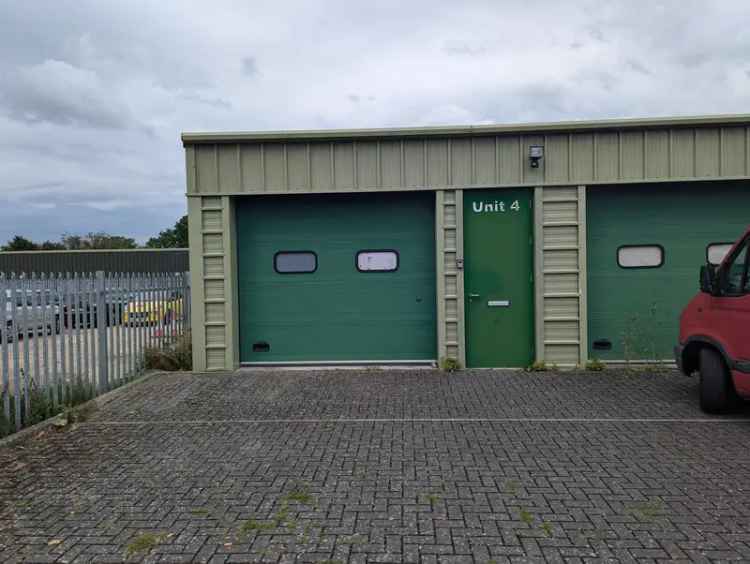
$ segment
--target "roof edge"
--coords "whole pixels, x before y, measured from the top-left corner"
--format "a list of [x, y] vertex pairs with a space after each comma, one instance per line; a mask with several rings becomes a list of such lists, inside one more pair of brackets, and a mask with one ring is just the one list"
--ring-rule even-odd
[[196, 144], [285, 141], [374, 139], [421, 137], [447, 137], [520, 133], [524, 134], [597, 130], [645, 129], [675, 127], [692, 127], [750, 125], [750, 114], [726, 114], [720, 115], [686, 116], [650, 118], [624, 118], [600, 120], [506, 124], [408, 127], [357, 129], [304, 130], [229, 132], [182, 132], [181, 137], [184, 146]]

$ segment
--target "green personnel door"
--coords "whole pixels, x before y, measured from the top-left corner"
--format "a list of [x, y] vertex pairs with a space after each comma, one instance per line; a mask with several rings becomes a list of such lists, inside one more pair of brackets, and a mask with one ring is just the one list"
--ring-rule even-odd
[[673, 360], [673, 348], [678, 340], [680, 312], [698, 290], [699, 269], [709, 257], [718, 262], [730, 244], [739, 237], [750, 222], [750, 182], [710, 182], [590, 187], [587, 192], [587, 261], [589, 357], [605, 360]]
[[527, 189], [507, 190], [477, 190], [464, 192], [465, 305], [467, 365], [471, 367], [521, 367], [529, 365], [534, 357], [533, 252], [533, 225], [532, 192]]
[[240, 347], [241, 363], [368, 362], [430, 362], [436, 358], [436, 290], [434, 224], [434, 192], [409, 193], [268, 196], [241, 198], [236, 202]]

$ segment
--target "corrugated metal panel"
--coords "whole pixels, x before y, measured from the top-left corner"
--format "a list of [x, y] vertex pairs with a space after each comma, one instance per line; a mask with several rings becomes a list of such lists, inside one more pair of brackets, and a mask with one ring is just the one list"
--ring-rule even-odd
[[354, 165], [357, 172], [356, 182], [357, 189], [366, 191], [370, 191], [378, 187], [378, 176], [377, 172], [378, 166], [378, 146], [376, 142], [356, 142], [356, 148], [355, 161]]
[[[189, 194], [221, 193], [225, 194], [311, 192], [402, 190], [413, 188], [434, 189], [507, 186], [549, 186], [576, 183], [582, 184], [749, 177], [746, 151], [748, 126], [729, 125], [725, 127], [653, 127], [646, 129], [579, 131], [539, 134], [515, 134], [434, 137], [426, 134], [424, 139], [394, 138], [356, 140], [260, 141], [197, 145], [186, 152]], [[542, 144], [546, 154], [537, 169], [530, 167], [528, 157], [529, 145]]]
[[750, 130], [740, 127], [729, 127], [721, 130], [720, 141], [720, 153], [722, 158], [721, 167], [721, 174], [728, 176], [740, 176], [744, 174], [747, 169], [748, 143], [748, 137]]
[[645, 158], [646, 160], [646, 177], [658, 180], [669, 178], [671, 174], [670, 161], [670, 132], [662, 130], [660, 131], [647, 131], [644, 133], [646, 140]]
[[225, 295], [224, 280], [218, 280], [210, 279], [205, 281], [204, 285], [205, 291], [205, 296], [206, 300], [221, 300], [225, 299]]
[[288, 187], [290, 192], [303, 192], [308, 191], [308, 156], [309, 144], [290, 144], [286, 146], [287, 154], [287, 165]]
[[[535, 193], [537, 233], [541, 232], [542, 244], [537, 244], [537, 263], [536, 267], [537, 285], [537, 358], [547, 363], [567, 366], [579, 364], [585, 360], [581, 352], [582, 332], [581, 313], [583, 306], [581, 279], [582, 257], [585, 250], [581, 247], [585, 202], [580, 201], [585, 193], [583, 187], [539, 187]], [[603, 152], [612, 148], [602, 148]]]
[[206, 303], [205, 306], [205, 319], [206, 323], [215, 323], [224, 321], [224, 304], [220, 303]]
[[621, 134], [621, 151], [622, 163], [621, 176], [623, 180], [634, 180], [645, 177], [645, 153], [644, 132], [625, 132]]
[[241, 145], [241, 170], [243, 182], [242, 189], [243, 192], [262, 192], [265, 187], [263, 158], [261, 145]]
[[[225, 197], [207, 196], [189, 201], [191, 254], [196, 267], [191, 273], [193, 288], [193, 354], [195, 370], [232, 370], [236, 364], [236, 336], [234, 332], [234, 288], [232, 278], [234, 254], [232, 249], [233, 241], [233, 213], [231, 198]], [[236, 145], [233, 152], [229, 150], [218, 153], [220, 162], [234, 162], [234, 173], [223, 176], [225, 183], [237, 183], [246, 187], [257, 181], [260, 175], [245, 174], [247, 162], [260, 163], [262, 149], [256, 152], [243, 147], [241, 151]]]
[[571, 298], [549, 297], [544, 299], [543, 314], [546, 319], [557, 318], [570, 318], [579, 316], [578, 315], [579, 308], [578, 297]]
[[217, 230], [221, 229], [221, 224], [222, 218], [221, 211], [217, 210], [209, 210], [203, 212], [202, 217], [202, 222], [203, 230]]
[[545, 345], [545, 358], [548, 359], [548, 363], [563, 366], [576, 366], [579, 362], [579, 345], [575, 343], [571, 344], [551, 344], [549, 343]]
[[0, 252], [0, 272], [5, 274], [58, 273], [75, 272], [79, 273], [101, 271], [109, 272], [128, 273], [185, 272], [189, 270], [189, 253], [187, 249], [139, 249], [133, 250], [56, 251]]
[[208, 347], [218, 345], [225, 346], [226, 342], [225, 329], [224, 325], [208, 325], [206, 328], [206, 343]]
[[572, 250], [548, 250], [544, 251], [544, 263], [546, 271], [555, 270], [574, 270], [578, 268], [578, 252], [576, 248]]
[[207, 370], [221, 370], [225, 369], [225, 350], [223, 346], [219, 348], [210, 348], [206, 350], [206, 366]]
[[457, 259], [463, 258], [462, 213], [463, 198], [461, 191], [448, 190], [436, 192], [436, 240], [437, 266], [438, 358], [453, 358], [465, 365], [463, 281], [463, 272], [457, 268]]
[[579, 289], [578, 282], [578, 274], [558, 274], [545, 270], [545, 293], [553, 294], [568, 293], [578, 293]]
[[[577, 246], [578, 242], [578, 229], [576, 225], [568, 225], [560, 226], [554, 225], [554, 222], [550, 221], [549, 224], [545, 220], [544, 231], [544, 235], [543, 244], [545, 248], [559, 246]], [[555, 203], [548, 204], [550, 205], [545, 204], [545, 214], [549, 212], [552, 217], [555, 213]]]
[[473, 139], [474, 155], [474, 180], [470, 183], [489, 185], [497, 182], [498, 167], [497, 166], [497, 150], [495, 137], [481, 137]]
[[223, 238], [221, 234], [217, 233], [203, 234], [203, 253], [221, 253], [223, 250]]
[[555, 321], [549, 320], [545, 322], [544, 333], [545, 342], [554, 341], [562, 341], [569, 340], [572, 338], [577, 339], [579, 327], [579, 323], [578, 320], [565, 321], [553, 320]]
[[[577, 222], [577, 210], [578, 208], [577, 201], [573, 200], [568, 202], [559, 202], [554, 206], [549, 209], [548, 213], [545, 214], [545, 221], [550, 222]], [[561, 198], [562, 196], [558, 194], [557, 198]]]
[[224, 146], [220, 145], [217, 148], [219, 190], [222, 192], [230, 192], [235, 193], [243, 191], [241, 180], [240, 157], [240, 145], [234, 145]]
[[386, 186], [403, 184], [402, 173], [402, 164], [401, 159], [402, 153], [401, 149], [402, 145], [400, 141], [384, 141], [380, 143], [380, 172], [382, 179], [382, 184]]
[[204, 275], [209, 277], [213, 277], [222, 276], [224, 271], [224, 260], [223, 256], [212, 256], [210, 257], [204, 257]]

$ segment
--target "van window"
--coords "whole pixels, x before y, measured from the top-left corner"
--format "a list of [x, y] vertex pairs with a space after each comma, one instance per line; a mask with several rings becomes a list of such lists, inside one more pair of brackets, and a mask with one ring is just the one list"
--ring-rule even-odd
[[710, 243], [706, 249], [706, 259], [710, 264], [718, 266], [723, 260], [732, 248], [734, 243]]
[[657, 268], [663, 265], [664, 259], [664, 249], [659, 245], [629, 245], [618, 248], [617, 253], [617, 259], [618, 265], [622, 268]]
[[724, 271], [722, 288], [724, 293], [728, 295], [743, 295], [750, 290], [750, 282], [748, 279], [748, 263], [747, 258], [748, 241], [745, 241], [741, 249], [733, 258]]

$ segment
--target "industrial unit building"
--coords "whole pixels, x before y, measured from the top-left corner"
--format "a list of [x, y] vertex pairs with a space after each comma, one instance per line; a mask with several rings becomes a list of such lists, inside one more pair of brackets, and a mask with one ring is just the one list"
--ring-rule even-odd
[[164, 273], [187, 272], [189, 268], [189, 258], [188, 249], [178, 248], [150, 249], [106, 249], [60, 250], [8, 251], [0, 252], [0, 273], [9, 276], [14, 274], [18, 276], [45, 273], [90, 273], [98, 271], [117, 273]]
[[199, 370], [233, 369], [241, 365], [287, 363], [426, 363], [450, 357], [469, 367], [522, 367], [536, 360], [572, 367], [593, 358], [613, 361], [669, 359], [677, 337], [679, 311], [697, 289], [699, 267], [708, 259], [716, 262], [750, 222], [750, 115], [468, 127], [244, 133], [185, 133], [182, 137], [186, 152], [193, 309], [194, 366]]

